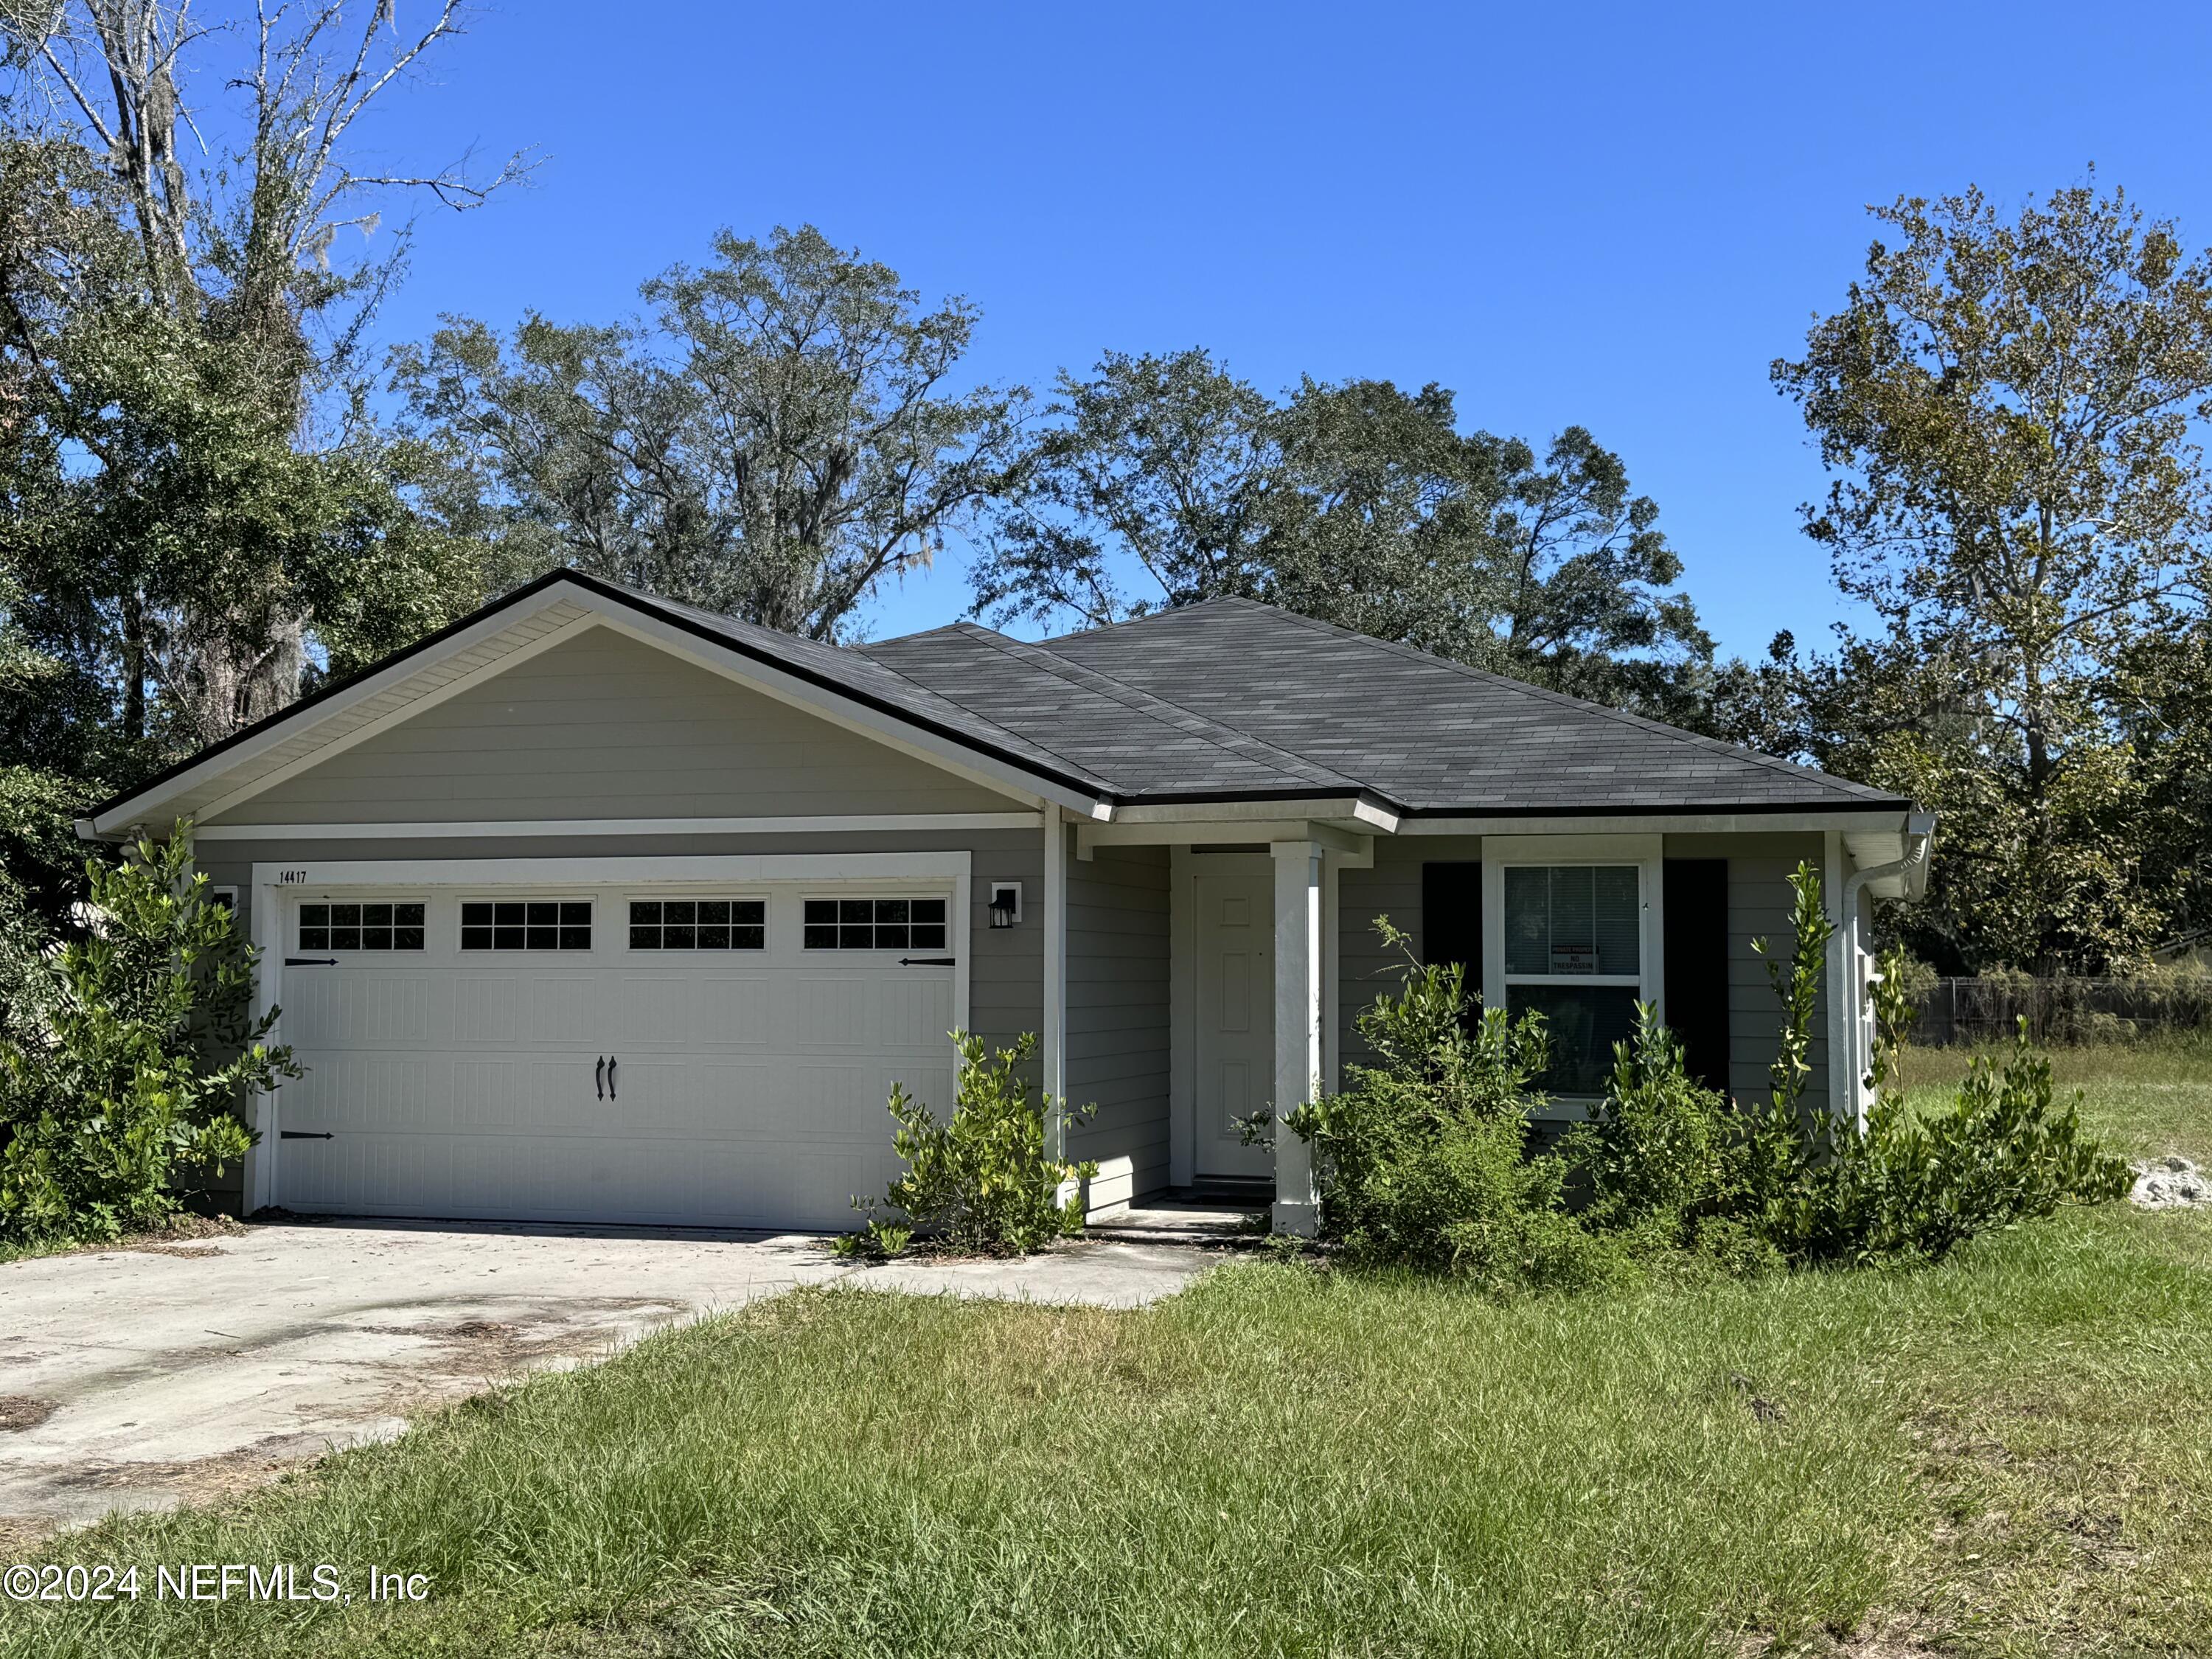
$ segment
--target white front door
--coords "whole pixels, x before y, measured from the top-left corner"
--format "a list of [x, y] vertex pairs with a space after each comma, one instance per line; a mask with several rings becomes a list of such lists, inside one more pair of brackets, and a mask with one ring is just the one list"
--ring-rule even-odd
[[[287, 898], [281, 1033], [307, 1071], [278, 1091], [276, 1204], [298, 1212], [782, 1228], [850, 1228], [853, 1195], [878, 1195], [898, 1169], [885, 1103], [895, 1079], [944, 1115], [952, 1104], [953, 969], [944, 885], [817, 884], [743, 888], [607, 886], [557, 892], [358, 890]], [[916, 902], [933, 920], [917, 933]]]
[[1273, 1092], [1273, 869], [1266, 856], [1206, 854], [1192, 881], [1196, 917], [1197, 988], [1194, 1173], [1199, 1176], [1267, 1177], [1274, 1171], [1269, 1148], [1243, 1144], [1237, 1121], [1268, 1109]]

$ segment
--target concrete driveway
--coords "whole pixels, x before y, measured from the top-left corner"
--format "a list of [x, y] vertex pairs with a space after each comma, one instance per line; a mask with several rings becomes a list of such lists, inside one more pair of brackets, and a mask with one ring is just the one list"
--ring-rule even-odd
[[860, 1270], [836, 1261], [814, 1237], [372, 1222], [258, 1225], [205, 1240], [55, 1256], [0, 1266], [0, 1539], [88, 1522], [108, 1512], [214, 1498], [265, 1481], [287, 1464], [352, 1442], [397, 1434], [410, 1416], [531, 1368], [577, 1364], [659, 1326], [807, 1285], [843, 1279], [886, 1289], [1133, 1306], [1179, 1289], [1217, 1258], [1177, 1246], [1090, 1242], [1021, 1262], [903, 1263]]

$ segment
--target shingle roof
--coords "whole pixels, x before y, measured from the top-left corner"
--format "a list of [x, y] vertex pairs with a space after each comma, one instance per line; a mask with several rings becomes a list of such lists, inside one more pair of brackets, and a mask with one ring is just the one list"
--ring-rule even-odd
[[344, 684], [330, 686], [96, 808], [102, 817], [182, 787], [226, 751], [312, 727], [335, 698], [439, 649], [454, 636], [562, 582], [662, 619], [687, 633], [1089, 796], [1118, 804], [1364, 795], [1398, 812], [1476, 816], [1910, 808], [1902, 798], [1250, 601], [1219, 599], [1035, 645], [964, 623], [860, 647], [831, 647], [567, 570], [552, 572]]
[[[862, 653], [1015, 730], [1019, 712], [1062, 664], [1154, 701], [1111, 737], [1092, 724], [1123, 719], [1109, 699], [1038, 702], [1040, 726], [1060, 753], [1081, 755], [1126, 792], [1158, 794], [1194, 788], [1184, 750], [1155, 747], [1151, 734], [1165, 709], [1206, 725], [1217, 744], [1241, 738], [1260, 746], [1248, 755], [1293, 777], [1292, 762], [1417, 813], [1521, 814], [1710, 809], [1756, 811], [1793, 808], [1906, 808], [1908, 801], [1864, 786], [1251, 601], [1224, 598], [1025, 647], [967, 623], [862, 649]], [[1018, 654], [1036, 675], [981, 666], [992, 654]]]
[[860, 648], [859, 653], [1054, 751], [1105, 781], [1124, 798], [1295, 793], [1338, 794], [1358, 793], [1358, 780], [1193, 712], [1036, 645], [1023, 642], [964, 622], [934, 630]]

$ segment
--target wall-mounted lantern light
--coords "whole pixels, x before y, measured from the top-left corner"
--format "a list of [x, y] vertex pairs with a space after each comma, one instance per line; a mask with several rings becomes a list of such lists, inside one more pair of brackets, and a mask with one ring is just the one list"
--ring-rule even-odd
[[1022, 918], [1022, 888], [1019, 883], [993, 883], [991, 889], [988, 909], [991, 927], [994, 929], [1011, 928]]

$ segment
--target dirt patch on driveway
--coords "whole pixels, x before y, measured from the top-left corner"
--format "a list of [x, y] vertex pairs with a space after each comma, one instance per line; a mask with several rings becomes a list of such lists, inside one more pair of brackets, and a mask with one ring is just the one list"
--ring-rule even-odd
[[47, 1420], [58, 1408], [56, 1402], [27, 1395], [0, 1395], [0, 1432], [20, 1431], [29, 1430]]
[[403, 1431], [411, 1418], [529, 1372], [595, 1360], [654, 1328], [808, 1285], [842, 1279], [881, 1289], [1133, 1308], [1182, 1288], [1213, 1259], [1188, 1249], [1101, 1241], [1023, 1261], [896, 1263], [859, 1272], [812, 1237], [662, 1230], [329, 1220], [307, 1224], [210, 1223], [199, 1237], [1, 1264], [0, 1395], [40, 1402], [46, 1414], [6, 1436], [0, 1462], [0, 1515], [34, 1531], [90, 1523], [106, 1513], [216, 1498], [266, 1482], [291, 1463]]
[[0, 1297], [9, 1315], [0, 1337], [0, 1397], [33, 1402], [0, 1438], [0, 1516], [21, 1516], [14, 1532], [86, 1524], [106, 1513], [217, 1498], [265, 1482], [287, 1466], [340, 1447], [398, 1434], [413, 1417], [529, 1371], [593, 1359], [659, 1326], [844, 1273], [811, 1240], [692, 1232], [341, 1222], [248, 1226], [194, 1218], [186, 1235], [0, 1264]]

